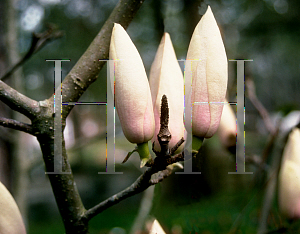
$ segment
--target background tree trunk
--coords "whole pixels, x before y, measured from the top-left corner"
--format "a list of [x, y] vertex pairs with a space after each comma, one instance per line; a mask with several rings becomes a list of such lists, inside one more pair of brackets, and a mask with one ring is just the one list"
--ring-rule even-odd
[[[0, 181], [11, 191], [12, 186], [11, 185], [11, 161], [12, 157], [13, 139], [13, 131], [8, 128], [1, 127], [1, 131], [5, 134], [0, 134]], [[6, 7], [6, 1], [0, 1], [0, 16], [1, 14], [0, 21], [0, 75], [3, 75], [7, 67], [8, 63], [7, 53], [6, 48], [6, 40], [5, 36], [6, 26], [5, 24], [7, 16], [7, 12], [5, 11]], [[8, 118], [12, 118], [12, 110], [4, 104], [5, 103], [0, 102], [0, 110], [1, 116], [4, 116]]]
[[[31, 143], [31, 137], [33, 136], [28, 136], [27, 134], [20, 131], [13, 131], [13, 147], [10, 153], [12, 157], [12, 161], [11, 170], [13, 174], [12, 189], [12, 193], [14, 197], [26, 224], [27, 218], [27, 204], [26, 200], [27, 190], [29, 182], [28, 176], [28, 172], [27, 168], [29, 164], [29, 157], [28, 150]], [[20, 59], [18, 41], [18, 19], [16, 10], [14, 6], [19, 2], [15, 0], [10, 0], [12, 1], [7, 1], [6, 10], [6, 34], [7, 49], [8, 67], [11, 67], [17, 63]], [[24, 69], [20, 68], [16, 71], [15, 71], [9, 79], [13, 87], [21, 93], [24, 93], [23, 70]], [[17, 112], [12, 112], [13, 119], [23, 122], [29, 122], [26, 117]]]

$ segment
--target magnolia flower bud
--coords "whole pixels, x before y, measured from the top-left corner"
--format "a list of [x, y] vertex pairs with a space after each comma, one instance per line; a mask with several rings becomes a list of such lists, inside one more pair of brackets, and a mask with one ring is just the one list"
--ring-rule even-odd
[[[236, 139], [237, 129], [236, 116], [232, 108], [229, 104], [224, 105], [224, 106], [218, 130], [218, 135], [220, 139], [221, 143], [225, 148], [230, 149], [231, 149], [233, 146], [235, 150], [236, 144]], [[227, 100], [224, 101], [227, 102]]]
[[[110, 48], [110, 59], [115, 60], [115, 104], [124, 134], [131, 143], [137, 143], [139, 148], [144, 150], [139, 150], [140, 155], [142, 159], [151, 158], [148, 148], [145, 144], [153, 137], [154, 131], [154, 119], [150, 88], [144, 66], [141, 58], [136, 48], [128, 35], [122, 26], [115, 23], [112, 33]], [[148, 161], [145, 159], [143, 165]]]
[[0, 182], [0, 202], [1, 206], [0, 219], [0, 233], [7, 234], [26, 234], [26, 230], [19, 210], [15, 201], [11, 194], [9, 192], [4, 185]]
[[[184, 106], [184, 92], [183, 75], [177, 60], [169, 34], [165, 33], [163, 36], [150, 71], [150, 76], [149, 80], [151, 89], [151, 93], [154, 111], [155, 123], [155, 135], [153, 139], [155, 143], [155, 150], [159, 150], [160, 146], [158, 142], [157, 135], [160, 129], [160, 123], [161, 101], [163, 95], [167, 96], [169, 111], [169, 123], [168, 127], [171, 134], [171, 139], [169, 143], [169, 147], [172, 148], [180, 139], [184, 137], [184, 124], [183, 120]], [[176, 153], [181, 152], [185, 144], [183, 144], [177, 149]]]
[[158, 221], [155, 219], [153, 222], [153, 223], [149, 232], [149, 234], [165, 234], [165, 233]]
[[187, 55], [187, 60], [192, 60], [192, 65], [186, 67], [186, 72], [192, 72], [192, 87], [186, 87], [187, 89], [188, 98], [190, 98], [193, 105], [192, 114], [192, 134], [198, 137], [202, 137], [209, 138], [213, 136], [217, 130], [220, 121], [226, 93], [228, 76], [227, 71], [227, 57], [219, 29], [210, 7], [209, 6], [206, 12], [201, 19], [195, 29], [191, 39]]
[[283, 215], [284, 215], [291, 219], [300, 219], [300, 130], [296, 127], [290, 134], [286, 145], [284, 149], [282, 161], [281, 168], [279, 176], [279, 207]]

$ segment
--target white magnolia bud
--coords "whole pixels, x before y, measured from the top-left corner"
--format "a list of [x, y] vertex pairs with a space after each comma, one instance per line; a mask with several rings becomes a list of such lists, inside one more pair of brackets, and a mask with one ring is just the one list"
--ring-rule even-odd
[[[229, 104], [225, 104], [223, 110], [219, 126], [217, 133], [220, 139], [221, 143], [225, 148], [229, 148], [237, 146], [236, 145], [236, 139], [237, 129], [236, 116], [232, 108]], [[227, 102], [227, 100], [224, 101]]]
[[110, 59], [115, 60], [115, 97], [116, 107], [124, 134], [131, 143], [143, 143], [149, 141], [153, 137], [154, 131], [154, 119], [150, 88], [144, 66], [141, 58], [135, 46], [122, 26], [115, 23], [112, 34], [110, 48]]
[[300, 219], [300, 130], [296, 127], [290, 134], [286, 145], [284, 149], [282, 161], [281, 168], [279, 176], [279, 207], [282, 214], [291, 219]]
[[[221, 35], [216, 21], [210, 7], [209, 7], [197, 25], [192, 36], [188, 50], [187, 56], [187, 60], [191, 60], [192, 65], [186, 67], [186, 72], [188, 73], [192, 72], [192, 91], [190, 91], [190, 87], [187, 87], [187, 94], [192, 103], [197, 102], [201, 104], [194, 104], [192, 110], [192, 134], [198, 137], [210, 138], [214, 135], [218, 128], [221, 116], [226, 93], [228, 76], [227, 71], [227, 57]], [[186, 126], [188, 131], [189, 131], [188, 126]]]
[[132, 143], [137, 143], [138, 152], [141, 159], [141, 167], [143, 167], [151, 158], [148, 147], [148, 141], [152, 139], [155, 127], [152, 102], [150, 88], [144, 66], [141, 58], [135, 46], [129, 36], [121, 25], [115, 23], [112, 33], [110, 47], [110, 59], [115, 60], [115, 99], [116, 107], [124, 135]]
[[14, 199], [10, 193], [2, 183], [0, 181], [0, 233], [3, 234], [26, 234], [26, 230], [18, 207]]
[[[169, 123], [168, 127], [171, 134], [171, 139], [169, 143], [169, 147], [172, 148], [180, 139], [184, 137], [184, 124], [183, 120], [184, 108], [184, 86], [183, 75], [177, 60], [169, 34], [166, 32], [163, 36], [150, 71], [150, 77], [149, 79], [153, 104], [155, 121], [155, 134], [153, 140], [155, 143], [155, 149], [159, 151], [161, 149], [157, 139], [157, 135], [160, 129], [160, 123], [161, 101], [163, 95], [167, 96], [169, 111]], [[183, 150], [184, 144], [182, 144], [178, 149], [176, 153], [178, 153]]]

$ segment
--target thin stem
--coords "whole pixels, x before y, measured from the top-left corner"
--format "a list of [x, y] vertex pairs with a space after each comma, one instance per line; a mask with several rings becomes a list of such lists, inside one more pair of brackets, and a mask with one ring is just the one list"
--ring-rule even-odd
[[271, 120], [268, 112], [261, 102], [259, 100], [256, 95], [255, 90], [255, 85], [253, 81], [253, 80], [248, 79], [246, 82], [246, 85], [248, 93], [248, 97], [251, 102], [257, 110], [262, 118], [267, 129], [271, 134], [275, 135], [276, 133], [276, 129], [273, 124]]
[[15, 70], [25, 63], [30, 57], [42, 48], [49, 42], [52, 40], [62, 37], [63, 33], [60, 31], [56, 30], [54, 26], [52, 25], [48, 25], [48, 30], [42, 33], [38, 34], [33, 33], [32, 36], [32, 40], [30, 48], [26, 54], [21, 58], [19, 62], [18, 62], [13, 66], [1, 77], [0, 76], [0, 80], [4, 80], [11, 76]]
[[88, 220], [89, 220], [98, 214], [99, 214], [110, 207], [116, 204], [129, 197], [139, 193], [143, 191], [153, 184], [149, 183], [151, 176], [154, 172], [152, 168], [148, 168], [132, 185], [120, 192], [114, 195], [107, 199], [90, 209], [86, 211], [83, 217], [84, 218]]
[[2, 117], [0, 117], [0, 124], [1, 126], [17, 130], [22, 131], [28, 133], [32, 135], [34, 135], [34, 134], [33, 130], [32, 125], [21, 122], [14, 120]]
[[[82, 217], [85, 220], [89, 220], [98, 214], [129, 197], [142, 192], [150, 186], [161, 182], [165, 178], [172, 174], [172, 169], [167, 168], [167, 166], [172, 164], [176, 162], [183, 161], [184, 159], [183, 153], [169, 158], [165, 158], [166, 160], [163, 164], [161, 161], [163, 157], [158, 157], [155, 159], [160, 158], [160, 160], [155, 160], [151, 168], [149, 168], [131, 185], [127, 188], [105, 200], [92, 208], [86, 211]], [[150, 177], [156, 173], [158, 173], [158, 177], [153, 179]]]
[[185, 141], [183, 137], [176, 143], [176, 145], [172, 147], [170, 151], [170, 155], [173, 155], [175, 152], [184, 142]]

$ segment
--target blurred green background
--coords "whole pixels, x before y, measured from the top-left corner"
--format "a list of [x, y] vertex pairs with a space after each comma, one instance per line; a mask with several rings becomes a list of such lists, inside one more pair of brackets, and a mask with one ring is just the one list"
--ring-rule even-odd
[[[221, 31], [228, 59], [254, 59], [245, 65], [246, 76], [255, 82], [257, 96], [269, 113], [274, 124], [279, 118], [290, 117], [280, 129], [282, 136], [290, 129], [289, 123], [297, 121], [298, 111], [293, 119], [290, 114], [300, 109], [300, 78], [300, 42], [300, 2], [295, 0], [161, 0], [146, 0], [127, 30], [140, 53], [148, 74], [161, 38], [165, 31], [170, 34], [178, 59], [185, 59], [190, 38], [197, 23], [210, 5]], [[195, 171], [201, 171], [202, 175], [173, 175], [155, 187], [152, 204], [146, 221], [156, 217], [167, 233], [179, 234], [196, 233], [210, 234], [217, 233], [256, 233], [259, 226], [264, 193], [266, 186], [266, 174], [256, 177], [258, 168], [249, 163], [245, 169], [254, 175], [227, 175], [235, 169], [235, 157], [221, 145], [217, 135], [205, 142], [201, 156], [193, 163]], [[27, 52], [31, 43], [31, 32], [44, 32], [48, 23], [54, 24], [65, 33], [63, 37], [50, 43], [35, 55], [20, 69], [17, 77], [8, 83], [28, 96], [39, 101], [46, 99], [53, 93], [54, 72], [53, 64], [44, 59], [72, 59], [62, 63], [63, 78], [76, 63], [101, 28], [118, 1], [114, 0], [8, 0], [0, 2], [0, 53], [1, 75], [7, 69], [12, 52], [7, 45], [12, 38], [11, 31], [15, 32], [14, 50], [21, 56]], [[141, 173], [136, 154], [125, 164], [120, 164], [128, 152], [135, 146], [126, 141], [122, 133], [120, 125], [116, 116], [116, 171], [122, 171], [124, 175], [97, 175], [105, 170], [105, 135], [106, 113], [104, 107], [94, 106], [76, 106], [68, 118], [65, 135], [69, 155], [77, 184], [85, 206], [89, 208], [131, 184]], [[57, 209], [48, 179], [45, 175], [40, 149], [35, 138], [0, 127], [1, 170], [0, 178], [8, 187], [16, 199], [25, 220], [29, 234], [64, 233], [63, 225]], [[90, 224], [90, 233], [129, 233], [138, 213], [143, 193], [130, 198], [107, 210], [93, 219]], [[247, 97], [245, 103], [246, 155], [261, 157], [268, 141], [269, 135], [258, 113]], [[100, 73], [99, 78], [85, 93], [79, 101], [98, 102], [106, 102], [106, 65]], [[273, 205], [267, 224], [268, 230], [274, 230], [288, 224], [278, 211], [275, 194]], [[228, 95], [229, 101], [234, 102], [236, 95], [236, 64], [230, 61]], [[13, 113], [3, 105], [0, 105], [1, 116], [12, 117]], [[269, 157], [268, 166], [272, 165], [273, 157], [278, 157], [279, 148], [275, 148], [275, 152]], [[286, 233], [295, 233], [300, 223], [294, 223]], [[15, 149], [16, 145], [22, 148], [22, 159]], [[120, 227], [119, 232], [110, 231], [115, 227]]]

